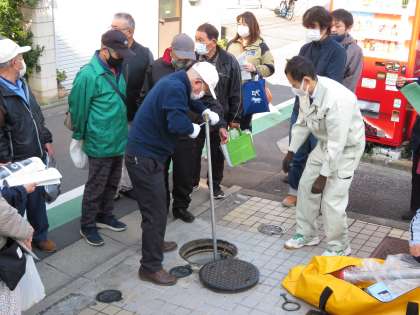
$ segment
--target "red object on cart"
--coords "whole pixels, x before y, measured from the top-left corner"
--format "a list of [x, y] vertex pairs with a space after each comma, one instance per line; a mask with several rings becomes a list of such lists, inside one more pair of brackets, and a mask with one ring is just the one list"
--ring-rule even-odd
[[394, 147], [399, 147], [403, 141], [411, 136], [411, 131], [415, 121], [416, 113], [407, 102], [406, 98], [394, 87], [398, 76], [411, 77], [420, 77], [420, 0], [386, 0], [331, 0], [331, 10], [342, 8], [351, 12], [354, 17], [354, 24], [351, 33], [363, 50], [364, 56], [363, 71], [357, 87], [356, 93], [364, 117], [366, 129], [366, 137], [368, 141]]

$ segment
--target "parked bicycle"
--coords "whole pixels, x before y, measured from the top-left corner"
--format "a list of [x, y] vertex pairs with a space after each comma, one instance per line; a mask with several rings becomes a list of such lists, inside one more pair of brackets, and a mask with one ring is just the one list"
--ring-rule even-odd
[[274, 11], [276, 15], [287, 19], [290, 20], [292, 20], [294, 16], [294, 14], [295, 2], [298, 0], [283, 0], [282, 2], [281, 0], [279, 7], [274, 10], [276, 11]]

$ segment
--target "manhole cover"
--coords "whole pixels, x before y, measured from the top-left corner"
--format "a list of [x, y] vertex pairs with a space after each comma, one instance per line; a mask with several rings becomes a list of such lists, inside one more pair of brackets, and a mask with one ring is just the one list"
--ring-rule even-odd
[[122, 300], [122, 295], [121, 291], [115, 290], [106, 290], [97, 294], [96, 299], [99, 302], [106, 303], [110, 303], [117, 302]]
[[384, 259], [389, 255], [393, 255], [403, 253], [409, 253], [409, 250], [408, 241], [397, 238], [391, 237], [385, 237], [382, 241], [372, 253], [370, 257]]
[[261, 224], [260, 226], [259, 224], [258, 230], [260, 233], [271, 236], [276, 235], [281, 236], [284, 234], [284, 230], [281, 226], [275, 225], [265, 224]]
[[200, 269], [199, 276], [203, 285], [212, 290], [222, 292], [240, 292], [249, 289], [258, 283], [259, 279], [259, 271], [255, 266], [248, 262], [236, 259], [227, 259], [223, 260], [220, 260], [206, 264]]
[[177, 266], [171, 269], [170, 269], [169, 273], [179, 279], [179, 278], [183, 278], [188, 276], [191, 275], [193, 270], [192, 269], [190, 265], [186, 265], [184, 266]]

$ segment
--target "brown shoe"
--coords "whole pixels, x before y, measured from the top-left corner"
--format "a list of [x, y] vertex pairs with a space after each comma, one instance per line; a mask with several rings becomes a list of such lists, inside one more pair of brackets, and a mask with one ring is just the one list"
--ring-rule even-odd
[[288, 195], [282, 202], [282, 205], [285, 207], [295, 207], [297, 202], [297, 197], [292, 195]]
[[164, 241], [162, 248], [162, 250], [165, 254], [165, 252], [169, 252], [174, 250], [177, 249], [177, 243], [172, 241]]
[[44, 252], [48, 253], [52, 253], [56, 251], [57, 249], [55, 242], [54, 242], [50, 240], [43, 240], [45, 241], [35, 242], [32, 243], [34, 247]]
[[175, 285], [177, 281], [176, 277], [171, 275], [166, 271], [163, 269], [157, 272], [152, 273], [145, 271], [141, 266], [139, 270], [139, 275], [140, 279], [144, 281], [148, 281], [158, 285], [166, 286], [170, 286]]

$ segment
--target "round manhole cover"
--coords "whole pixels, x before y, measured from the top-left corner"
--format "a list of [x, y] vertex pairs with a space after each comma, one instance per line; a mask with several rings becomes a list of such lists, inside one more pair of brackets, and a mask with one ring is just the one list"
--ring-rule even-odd
[[117, 302], [122, 300], [122, 295], [121, 291], [117, 290], [106, 290], [97, 294], [96, 299], [99, 302], [106, 303], [110, 303]]
[[236, 259], [227, 259], [223, 260], [220, 260], [206, 264], [200, 269], [199, 276], [202, 284], [212, 290], [222, 292], [240, 292], [249, 289], [258, 283], [259, 279], [259, 271], [255, 266], [248, 262]]
[[277, 235], [275, 236], [281, 236], [284, 234], [284, 230], [281, 226], [268, 224], [261, 224], [262, 225], [259, 225], [258, 230], [260, 233], [271, 236]]
[[190, 265], [186, 265], [184, 266], [177, 266], [170, 269], [169, 273], [179, 279], [179, 278], [183, 278], [188, 276], [192, 274], [193, 271]]

